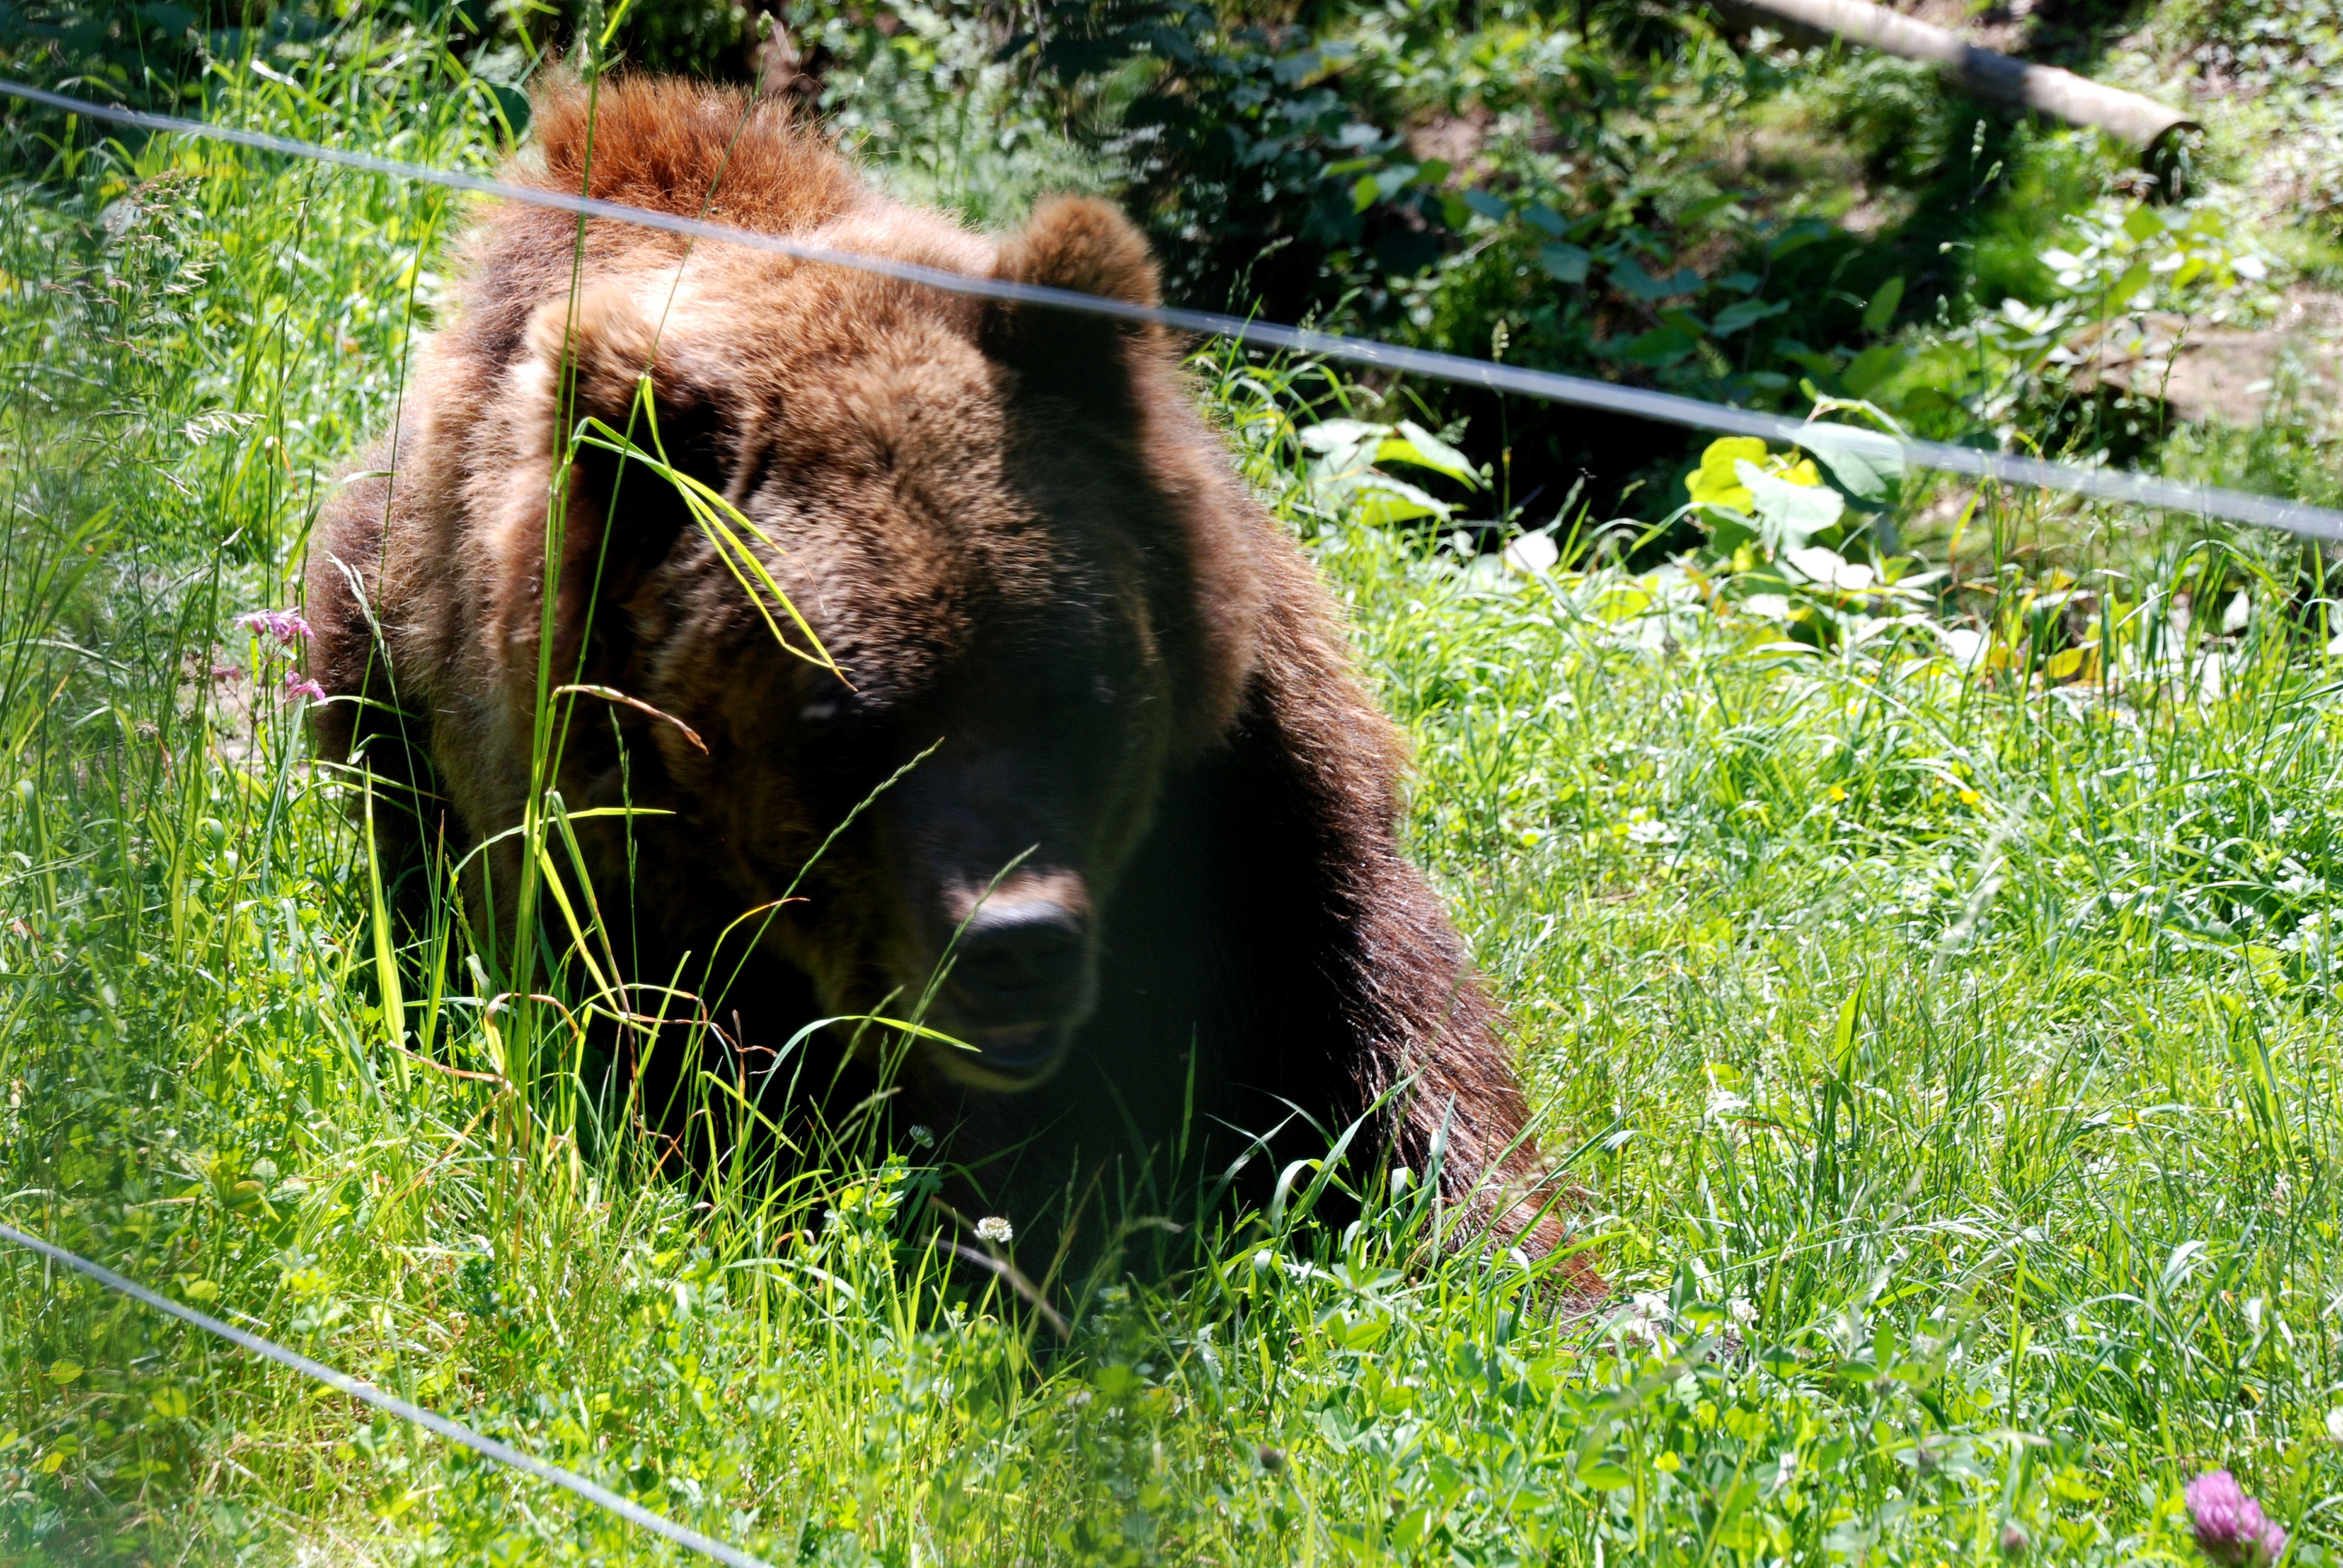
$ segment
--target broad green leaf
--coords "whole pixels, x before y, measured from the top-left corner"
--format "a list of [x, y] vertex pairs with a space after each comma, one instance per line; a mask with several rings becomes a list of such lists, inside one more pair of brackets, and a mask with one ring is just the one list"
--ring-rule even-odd
[[1767, 456], [1767, 445], [1762, 438], [1752, 437], [1725, 437], [1714, 441], [1704, 452], [1701, 466], [1686, 477], [1685, 484], [1693, 505], [1725, 507], [1745, 513], [1754, 512], [1755, 496], [1737, 476], [1736, 465], [1744, 461], [1762, 463]]
[[1800, 445], [1821, 459], [1845, 490], [1865, 500], [1881, 500], [1905, 472], [1901, 447], [1888, 435], [1832, 425], [1809, 425], [1800, 434]]
[[1474, 188], [1463, 193], [1463, 200], [1473, 212], [1492, 220], [1502, 221], [1510, 217], [1513, 210], [1511, 205], [1502, 198], [1482, 189]]
[[1299, 437], [1305, 447], [1314, 452], [1326, 453], [1343, 447], [1359, 446], [1372, 438], [1379, 438], [1391, 429], [1391, 426], [1350, 419], [1329, 419], [1308, 427], [1299, 431]]
[[1656, 367], [1663, 367], [1682, 361], [1696, 350], [1699, 339], [1695, 333], [1674, 323], [1665, 323], [1645, 333], [1613, 351], [1620, 357], [1633, 363]]
[[1359, 519], [1372, 526], [1381, 526], [1429, 517], [1445, 519], [1454, 508], [1409, 484], [1381, 473], [1369, 472], [1360, 477], [1353, 491]]
[[2125, 219], [2122, 226], [2125, 233], [2136, 241], [2145, 242], [2162, 234], [2167, 226], [2161, 215], [2145, 204], [2135, 208]]
[[1842, 373], [1841, 379], [1850, 391], [1859, 397], [1868, 392], [1899, 367], [1906, 357], [1904, 348], [1891, 344], [1879, 344], [1865, 349], [1855, 357]]
[[1604, 1459], [1581, 1467], [1578, 1477], [1589, 1486], [1600, 1491], [1615, 1491], [1633, 1485], [1632, 1473], [1616, 1463]]
[[1744, 192], [1725, 191], [1696, 200], [1682, 210], [1676, 220], [1679, 225], [1688, 226], [1699, 223], [1715, 214], [1735, 206], [1743, 199]]
[[1588, 276], [1592, 256], [1584, 247], [1558, 241], [1542, 246], [1539, 253], [1541, 266], [1558, 282], [1572, 285], [1583, 283]]
[[1906, 286], [1904, 278], [1900, 274], [1887, 279], [1875, 293], [1865, 308], [1863, 318], [1865, 328], [1875, 333], [1882, 331], [1888, 326], [1902, 300]]
[[1465, 455], [1413, 422], [1403, 419], [1376, 449], [1375, 461], [1402, 461], [1437, 471], [1473, 488], [1481, 487], [1482, 478]]
[[1713, 335], [1721, 337], [1730, 336], [1755, 323], [1785, 313], [1789, 307], [1787, 301], [1769, 301], [1749, 297], [1731, 305], [1717, 313], [1712, 326]]
[[1623, 291], [1647, 302], [1696, 291], [1701, 286], [1700, 277], [1687, 269], [1680, 269], [1664, 277], [1654, 276], [1631, 256], [1615, 262], [1611, 268], [1611, 282]]
[[1802, 218], [1793, 222], [1779, 235], [1767, 244], [1768, 256], [1777, 259], [1820, 241], [1834, 232], [1829, 225], [1815, 218]]
[[1121, 1399], [1144, 1386], [1144, 1380], [1130, 1366], [1121, 1363], [1110, 1363], [1097, 1369], [1091, 1375], [1091, 1381], [1099, 1392], [1111, 1400]]
[[[1796, 467], [1788, 477], [1768, 473], [1745, 459], [1735, 464], [1736, 475], [1754, 498], [1755, 514], [1764, 525], [1769, 544], [1778, 550], [1804, 546], [1814, 534], [1836, 524], [1844, 513], [1845, 500], [1836, 491], [1818, 484], [1795, 482]], [[1810, 463], [1797, 466], [1813, 474]]]
[[1522, 216], [1525, 220], [1554, 238], [1560, 239], [1566, 233], [1567, 225], [1564, 219], [1550, 206], [1543, 203], [1534, 203], [1523, 209]]
[[1849, 562], [1835, 551], [1815, 545], [1785, 549], [1781, 558], [1783, 563], [1810, 581], [1844, 591], [1861, 592], [1869, 589], [1875, 583], [1875, 570], [1867, 564]]

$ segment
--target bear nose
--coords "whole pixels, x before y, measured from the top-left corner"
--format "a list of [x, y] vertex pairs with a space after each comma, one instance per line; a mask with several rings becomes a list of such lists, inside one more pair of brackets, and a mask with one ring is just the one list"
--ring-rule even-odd
[[988, 900], [968, 921], [956, 944], [951, 982], [963, 1001], [988, 1021], [1018, 1022], [1057, 1020], [1074, 1007], [1082, 991], [1088, 960], [1088, 923], [1079, 912], [1055, 900], [1030, 899], [1006, 902]]

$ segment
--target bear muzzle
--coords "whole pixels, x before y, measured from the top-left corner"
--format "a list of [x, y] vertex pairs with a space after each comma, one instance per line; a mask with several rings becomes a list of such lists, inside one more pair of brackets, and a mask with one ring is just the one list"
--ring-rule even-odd
[[951, 947], [950, 971], [938, 996], [936, 1024], [973, 1050], [943, 1051], [941, 1062], [955, 1077], [997, 1088], [1025, 1087], [1041, 1081], [1059, 1065], [1074, 1030], [1090, 1012], [1097, 990], [1094, 928], [1081, 888], [1061, 886], [1073, 878], [1040, 878], [983, 899], [965, 919]]

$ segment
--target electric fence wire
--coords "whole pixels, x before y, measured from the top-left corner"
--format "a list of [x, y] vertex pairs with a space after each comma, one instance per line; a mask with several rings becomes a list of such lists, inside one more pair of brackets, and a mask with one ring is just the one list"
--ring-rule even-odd
[[[0, 78], [0, 94], [71, 115], [164, 134], [184, 135], [565, 212], [785, 255], [809, 263], [845, 266], [964, 296], [1111, 317], [1310, 357], [1355, 364], [1695, 428], [1831, 450], [1882, 467], [1892, 463], [2255, 525], [2316, 539], [2343, 542], [2343, 512], [2298, 501], [2114, 470], [2091, 468], [1835, 425], [1825, 426], [1675, 395], [1212, 312], [1150, 306], [1017, 281], [963, 274], [881, 256], [821, 246], [709, 221], [200, 121], [115, 107]], [[665, 1517], [562, 1467], [530, 1455], [259, 1336], [176, 1302], [65, 1249], [0, 1222], [0, 1239], [31, 1250], [134, 1300], [434, 1432], [500, 1464], [554, 1484], [666, 1539], [738, 1568], [769, 1568], [761, 1559]]]
[[1823, 425], [1658, 391], [1206, 311], [1151, 306], [1012, 280], [968, 275], [878, 255], [832, 248], [699, 219], [195, 120], [114, 107], [0, 78], [0, 94], [73, 115], [156, 132], [196, 136], [520, 203], [781, 254], [807, 262], [853, 268], [963, 296], [1101, 316], [1319, 358], [1345, 362], [1685, 427], [1801, 446], [1885, 468], [1896, 464], [2253, 525], [2314, 539], [2343, 542], [2343, 511], [2249, 492], [2178, 482], [2119, 469], [2094, 468], [1834, 424]]
[[44, 1240], [0, 1222], [0, 1238], [38, 1253], [116, 1292], [336, 1389], [390, 1414], [426, 1428], [494, 1462], [554, 1484], [666, 1539], [737, 1568], [772, 1568], [760, 1558], [677, 1523], [567, 1469], [535, 1457], [268, 1340], [167, 1299], [126, 1277]]

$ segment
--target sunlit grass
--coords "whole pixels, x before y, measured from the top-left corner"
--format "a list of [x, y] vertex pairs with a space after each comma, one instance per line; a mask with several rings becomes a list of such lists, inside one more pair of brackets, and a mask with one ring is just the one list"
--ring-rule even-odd
[[[1922, 626], [1852, 626], [1825, 652], [1755, 617], [1719, 615], [1686, 578], [1595, 565], [1538, 578], [1311, 511], [1298, 481], [1287, 372], [1207, 358], [1197, 374], [1251, 472], [1345, 598], [1369, 670], [1417, 742], [1413, 835], [1512, 1012], [1548, 1149], [1584, 1188], [1575, 1221], [1617, 1296], [1592, 1318], [1558, 1318], [1519, 1260], [1436, 1252], [1423, 1183], [1378, 1186], [1355, 1230], [1230, 1214], [1168, 1283], [1097, 1277], [1053, 1285], [1068, 1342], [1003, 1288], [948, 1282], [925, 1241], [922, 1150], [852, 1147], [808, 1184], [660, 1180], [645, 1140], [596, 1138], [592, 1105], [518, 1070], [494, 985], [384, 921], [342, 778], [311, 769], [279, 648], [232, 618], [287, 601], [306, 528], [337, 464], [390, 412], [409, 326], [427, 325], [451, 210], [433, 193], [157, 144], [128, 162], [93, 152], [1, 215], [0, 556], [0, 1073], [5, 1218], [783, 1562], [1954, 1562], [1993, 1554], [2014, 1522], [2040, 1557], [2107, 1562], [2187, 1553], [2179, 1487], [2210, 1464], [2234, 1467], [2320, 1561], [2337, 1480], [2335, 970], [2337, 688], [2294, 551], [2118, 514], [2044, 518], [2021, 497], [1990, 501], [1970, 540], [1986, 558], [1945, 604], [2002, 651], [1965, 667]], [[0, 1555], [11, 1560], [609, 1562], [661, 1557], [628, 1528], [10, 1253], [0, 1266]], [[447, 164], [485, 156], [494, 116], [429, 55], [390, 37], [315, 95], [252, 78], [224, 90], [219, 115]], [[2091, 603], [2030, 572], [2046, 528]], [[2043, 673], [2096, 624], [2099, 681]]]

